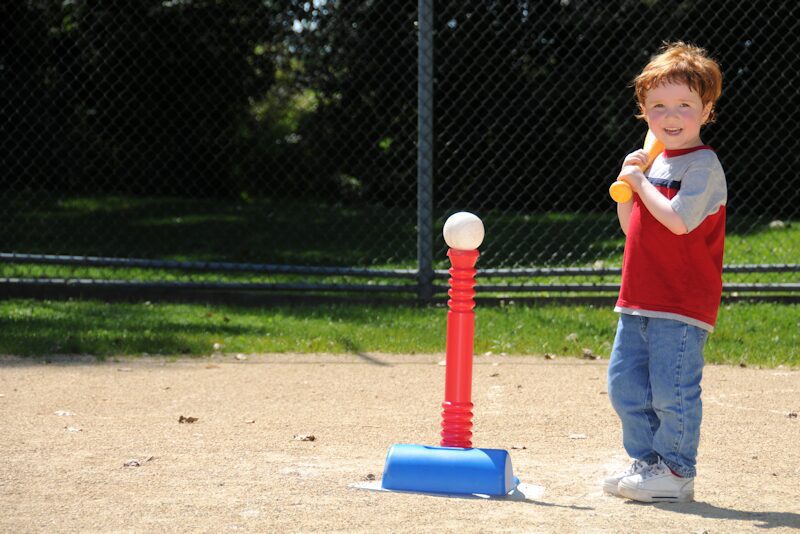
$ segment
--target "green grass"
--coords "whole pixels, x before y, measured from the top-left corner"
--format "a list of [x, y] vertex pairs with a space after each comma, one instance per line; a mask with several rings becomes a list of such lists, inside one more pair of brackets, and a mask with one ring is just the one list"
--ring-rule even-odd
[[96, 197], [57, 198], [38, 195], [3, 198], [6, 219], [3, 228], [3, 251], [34, 253], [202, 261], [219, 261], [344, 266], [363, 265], [366, 258], [385, 258], [384, 262], [403, 264], [414, 261], [416, 252], [415, 211], [380, 206], [353, 208], [294, 201], [261, 199], [249, 201], [178, 198]]
[[[416, 265], [416, 215], [413, 209], [375, 206], [358, 207], [313, 205], [309, 202], [261, 199], [233, 200], [115, 197], [86, 197], [60, 198], [19, 195], [3, 199], [8, 215], [0, 236], [0, 251], [9, 252], [80, 255], [177, 260], [414, 269]], [[509, 211], [483, 212], [487, 237], [482, 247], [478, 269], [539, 266], [620, 267], [624, 241], [612, 209], [596, 213], [549, 213], [533, 214]], [[171, 269], [91, 267], [0, 263], [0, 278], [112, 279], [116, 280], [198, 282], [365, 284], [365, 278], [334, 276], [299, 276], [251, 273], [209, 273]], [[771, 226], [771, 217], [730, 216], [725, 259], [726, 264], [796, 263], [800, 246], [800, 224], [790, 221]], [[479, 283], [503, 284], [619, 283], [619, 276], [596, 276], [586, 277], [546, 277], [504, 280], [479, 278]], [[798, 282], [797, 273], [725, 274], [725, 282], [772, 283]], [[446, 213], [435, 214], [434, 243], [435, 269], [448, 269], [441, 229]], [[379, 283], [414, 283], [386, 278]]]
[[[58, 354], [88, 354], [101, 358], [148, 355], [179, 356], [203, 356], [212, 354], [215, 342], [221, 344], [223, 353], [305, 352], [357, 353], [362, 352], [418, 353], [445, 351], [446, 308], [440, 307], [412, 307], [377, 305], [327, 304], [312, 306], [284, 306], [257, 308], [227, 306], [148, 303], [107, 303], [95, 301], [58, 301], [0, 300], [0, 353], [27, 356], [44, 356]], [[477, 308], [475, 354], [488, 352], [524, 355], [549, 353], [564, 356], [580, 356], [584, 347], [607, 359], [609, 354], [617, 317], [609, 306], [550, 305], [531, 306], [513, 305]], [[711, 337], [705, 353], [708, 362], [773, 367], [780, 365], [800, 367], [800, 304], [740, 303], [723, 305], [717, 330]]]
[[[264, 199], [216, 200], [164, 198], [102, 197], [57, 198], [33, 193], [2, 198], [7, 216], [0, 232], [0, 251], [158, 259], [414, 269], [416, 262], [416, 214], [414, 209], [379, 206], [350, 207]], [[97, 302], [13, 301], [0, 301], [0, 352], [23, 355], [90, 354], [100, 357], [147, 354], [210, 355], [214, 343], [222, 343], [224, 352], [431, 352], [444, 350], [445, 309], [439, 308], [407, 308], [396, 306], [328, 305], [313, 307], [273, 307], [261, 309], [169, 304], [105, 304]], [[611, 205], [597, 213], [567, 214], [482, 211], [487, 237], [481, 249], [478, 284], [503, 282], [479, 276], [482, 268], [544, 266], [620, 266], [624, 242]], [[585, 347], [604, 357], [609, 354], [616, 318], [610, 307], [544, 305], [479, 309], [475, 352], [578, 355]], [[799, 365], [798, 306], [738, 303], [722, 309], [718, 331], [711, 338], [707, 351], [708, 361], [772, 366], [780, 364]], [[300, 282], [364, 284], [367, 280], [354, 277], [317, 277], [236, 273], [204, 273], [162, 269], [132, 269], [0, 263], [0, 278], [61, 278], [272, 283]], [[768, 216], [743, 216], [729, 215], [725, 263], [730, 264], [796, 263], [800, 249], [800, 225], [796, 220], [774, 225]], [[797, 273], [725, 274], [725, 282], [798, 282]], [[441, 231], [446, 212], [435, 213], [435, 269], [448, 268]], [[618, 275], [591, 278], [542, 277], [523, 281], [539, 283], [618, 283]]]
[[[202, 261], [215, 261], [388, 268], [414, 268], [416, 263], [416, 209], [380, 205], [353, 207], [309, 202], [264, 199], [220, 200], [178, 198], [96, 197], [57, 198], [41, 194], [2, 197], [5, 218], [0, 236], [0, 250], [10, 252]], [[480, 268], [547, 266], [621, 265], [624, 240], [611, 205], [601, 205], [597, 213], [531, 213], [503, 210], [479, 212], [486, 226], [486, 240], [481, 247]], [[800, 246], [800, 223], [786, 220], [781, 227], [770, 226], [772, 217], [738, 215], [734, 212], [729, 215], [725, 259], [728, 264], [759, 263], [796, 263]], [[434, 213], [434, 254], [437, 268], [448, 268], [441, 231], [447, 213], [441, 210]], [[61, 276], [72, 268], [50, 266], [45, 272]], [[163, 270], [150, 271], [153, 277], [162, 276]]]

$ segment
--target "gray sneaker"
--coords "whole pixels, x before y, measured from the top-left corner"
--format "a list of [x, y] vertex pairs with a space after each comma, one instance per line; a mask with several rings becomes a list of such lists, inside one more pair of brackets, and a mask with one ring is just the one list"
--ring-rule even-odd
[[649, 464], [641, 460], [634, 460], [630, 466], [624, 471], [607, 478], [604, 480], [603, 487], [604, 492], [616, 496], [620, 496], [618, 489], [618, 485], [621, 480], [626, 477], [637, 474], [649, 466]]
[[690, 502], [694, 500], [694, 478], [685, 478], [676, 476], [661, 460], [655, 464], [651, 465], [638, 473], [627, 476], [620, 480], [618, 486], [618, 495], [634, 500], [644, 502]]

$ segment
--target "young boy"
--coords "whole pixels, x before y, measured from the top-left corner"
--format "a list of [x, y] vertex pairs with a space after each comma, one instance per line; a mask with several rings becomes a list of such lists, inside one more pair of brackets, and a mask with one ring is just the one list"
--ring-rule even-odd
[[681, 42], [665, 45], [633, 82], [641, 117], [666, 148], [655, 160], [646, 175], [635, 165], [647, 163], [647, 154], [641, 149], [626, 156], [622, 174], [634, 193], [632, 200], [618, 205], [618, 219], [626, 238], [620, 294], [615, 309], [620, 315], [608, 371], [608, 393], [613, 407], [621, 420], [624, 448], [633, 461], [628, 469], [603, 481], [605, 492], [644, 502], [685, 502], [693, 500], [702, 407], [700, 398], [704, 343], [715, 324], [722, 291], [722, 267], [727, 191], [724, 173], [713, 149], [701, 142], [700, 128], [714, 119], [714, 106], [721, 93], [721, 72], [718, 64], [701, 48]]

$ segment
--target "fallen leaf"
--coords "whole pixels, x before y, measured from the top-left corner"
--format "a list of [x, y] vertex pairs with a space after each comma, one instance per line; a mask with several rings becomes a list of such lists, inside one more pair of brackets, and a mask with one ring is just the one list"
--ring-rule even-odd
[[68, 432], [81, 432], [82, 430], [81, 428], [69, 426], [70, 427], [65, 427]]
[[250, 420], [245, 420], [244, 423], [249, 424], [254, 424], [255, 422], [255, 420], [253, 419], [248, 419]]
[[126, 467], [138, 467], [142, 466], [138, 459], [130, 459], [124, 463], [123, 466]]
[[75, 414], [71, 412], [63, 410], [59, 410], [54, 412], [54, 414], [58, 416], [66, 416], [64, 417], [70, 416], [74, 416]]
[[570, 334], [566, 336], [565, 340], [569, 342], [577, 342], [578, 338], [578, 334], [576, 333], [570, 333]]
[[312, 434], [298, 434], [293, 436], [293, 439], [299, 441], [315, 441], [316, 437]]
[[199, 419], [195, 417], [186, 417], [182, 415], [179, 418], [178, 422], [181, 423], [193, 423], [195, 422]]
[[499, 375], [500, 374], [496, 372], [491, 374], [490, 373], [490, 377], [498, 377]]
[[544, 359], [547, 360], [553, 360], [557, 357], [556, 356], [552, 354], [547, 353], [544, 355]]
[[368, 481], [372, 481], [376, 480], [376, 476], [374, 474], [370, 473], [363, 478], [363, 480]]
[[236, 354], [235, 359], [241, 361], [247, 360], [248, 359], [246, 355], [242, 354]]
[[599, 359], [599, 356], [595, 355], [591, 349], [587, 348], [583, 348], [582, 350], [582, 354], [584, 359], [588, 359], [595, 360]]
[[528, 449], [527, 448], [527, 447], [523, 445], [513, 445], [512, 444], [511, 449], [522, 450]]
[[787, 415], [788, 418], [798, 418], [798, 413], [796, 412], [789, 412]]
[[585, 434], [570, 434], [569, 437], [569, 439], [578, 440], [587, 439], [587, 435]]

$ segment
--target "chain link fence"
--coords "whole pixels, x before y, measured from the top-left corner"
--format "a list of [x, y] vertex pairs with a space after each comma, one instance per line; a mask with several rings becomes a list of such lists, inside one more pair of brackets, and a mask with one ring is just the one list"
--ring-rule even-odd
[[0, 277], [3, 288], [89, 287], [139, 291], [146, 289], [261, 290], [299, 294], [355, 293], [437, 295], [443, 293], [447, 265], [441, 228], [448, 214], [466, 209], [480, 215], [486, 226], [479, 290], [495, 294], [608, 294], [617, 288], [624, 242], [607, 189], [625, 154], [640, 146], [646, 127], [636, 119], [631, 80], [664, 40], [684, 39], [705, 46], [723, 66], [725, 80], [716, 123], [706, 128], [703, 140], [717, 149], [729, 182], [726, 292], [791, 292], [799, 289], [800, 230], [796, 109], [800, 7], [790, 1], [751, 2], [635, 0], [485, 1], [304, 1], [186, 0], [126, 2], [15, 0], [0, 5], [0, 104], [1, 176]]

